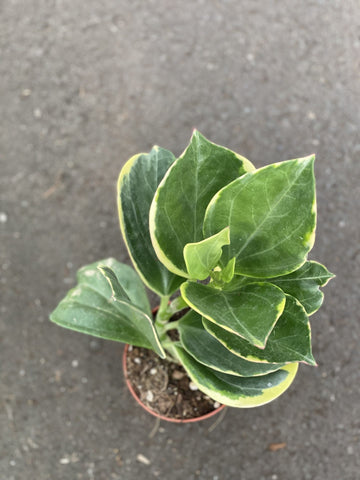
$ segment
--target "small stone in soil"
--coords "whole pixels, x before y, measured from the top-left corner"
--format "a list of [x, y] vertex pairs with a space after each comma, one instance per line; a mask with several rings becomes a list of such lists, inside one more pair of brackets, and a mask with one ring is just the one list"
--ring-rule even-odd
[[176, 380], [178, 380], [182, 379], [185, 375], [186, 374], [178, 370], [174, 370], [174, 372], [172, 372], [172, 378]]
[[134, 363], [139, 364], [141, 364], [141, 359], [139, 357], [135, 357], [134, 359]]
[[189, 385], [190, 390], [195, 391], [199, 390], [198, 389], [197, 385], [193, 382], [190, 382]]
[[[127, 360], [127, 374], [135, 393], [142, 402], [153, 411], [159, 414], [170, 418], [183, 419], [199, 417], [213, 411], [214, 409], [214, 401], [198, 389], [194, 383], [196, 389], [192, 390], [188, 387], [191, 381], [181, 366], [172, 362], [160, 359], [155, 353], [150, 350], [138, 347], [134, 347], [131, 353], [128, 349]], [[179, 380], [172, 377], [175, 370], [184, 375]], [[140, 364], [134, 361], [136, 358], [140, 359]], [[149, 401], [152, 393], [153, 399]], [[197, 400], [200, 395], [201, 400]]]
[[149, 390], [146, 395], [146, 399], [147, 401], [152, 402], [154, 398], [153, 392]]

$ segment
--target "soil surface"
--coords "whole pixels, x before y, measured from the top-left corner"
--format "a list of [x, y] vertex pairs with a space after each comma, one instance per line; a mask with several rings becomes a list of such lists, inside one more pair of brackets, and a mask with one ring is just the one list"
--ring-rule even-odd
[[219, 403], [210, 398], [198, 389], [196, 385], [192, 382], [181, 365], [162, 359], [152, 351], [147, 349], [129, 346], [127, 354], [127, 376], [138, 397], [148, 408], [161, 415], [179, 420], [199, 417], [211, 412], [215, 409], [220, 407]]

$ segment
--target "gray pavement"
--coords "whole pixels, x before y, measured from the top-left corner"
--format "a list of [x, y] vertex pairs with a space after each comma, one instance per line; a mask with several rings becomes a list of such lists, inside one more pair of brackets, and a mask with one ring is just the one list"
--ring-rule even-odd
[[[1, 336], [0, 480], [129, 480], [158, 478], [164, 480], [354, 480], [360, 479], [359, 259], [360, 158], [359, 115], [360, 12], [358, 0], [251, 0], [144, 1], [104, 0], [0, 0], [0, 122]], [[120, 167], [132, 155], [158, 144], [180, 155], [189, 140], [193, 126], [214, 141], [238, 151], [259, 166], [317, 152], [318, 223], [317, 242], [311, 256], [326, 264], [338, 277], [327, 286], [324, 307], [312, 319], [313, 349], [319, 368], [302, 367], [291, 389], [277, 401], [262, 408], [246, 410], [229, 409], [223, 421], [210, 432], [213, 421], [187, 426], [163, 424], [152, 438], [154, 419], [141, 411], [124, 387], [120, 365], [122, 346], [61, 329], [47, 321], [50, 312], [73, 284], [77, 267], [109, 255], [130, 262], [119, 234], [114, 188]], [[268, 449], [273, 443], [287, 444], [275, 452]], [[148, 464], [139, 461], [139, 453], [148, 459]]]

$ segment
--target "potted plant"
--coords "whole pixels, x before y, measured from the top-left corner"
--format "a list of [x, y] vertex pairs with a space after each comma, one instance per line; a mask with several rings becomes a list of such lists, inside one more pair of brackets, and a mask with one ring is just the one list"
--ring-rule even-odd
[[[142, 364], [147, 356], [168, 362], [167, 376], [186, 378], [197, 399], [210, 402], [209, 410], [217, 410], [220, 404], [245, 408], [259, 406], [274, 400], [288, 388], [297, 373], [299, 363], [316, 365], [312, 352], [309, 317], [321, 307], [323, 295], [320, 289], [334, 276], [322, 265], [306, 258], [315, 240], [316, 210], [314, 156], [276, 163], [257, 169], [246, 159], [230, 150], [212, 143], [195, 130], [187, 148], [177, 160], [171, 152], [156, 146], [148, 153], [135, 155], [123, 167], [118, 180], [118, 203], [121, 231], [135, 269], [110, 258], [81, 268], [77, 274], [78, 284], [65, 297], [50, 316], [52, 321], [64, 327], [88, 334], [129, 344], [134, 359], [125, 361], [125, 368], [137, 363], [141, 371], [149, 370], [150, 381], [158, 366], [149, 368]], [[154, 393], [149, 386], [129, 386], [152, 408]], [[159, 307], [154, 318], [150, 307], [144, 285], [160, 297]], [[178, 386], [171, 385], [174, 391], [179, 397]], [[169, 388], [165, 384], [159, 389], [162, 393]]]

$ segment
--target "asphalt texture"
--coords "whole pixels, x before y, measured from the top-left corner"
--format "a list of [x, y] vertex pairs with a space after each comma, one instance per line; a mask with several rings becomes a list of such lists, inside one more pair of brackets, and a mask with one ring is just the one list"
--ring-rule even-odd
[[[152, 480], [360, 480], [360, 464], [359, 265], [360, 157], [359, 118], [360, 13], [358, 0], [252, 0], [173, 1], [75, 0], [9, 0], [0, 2], [0, 121], [1, 337], [0, 480]], [[60, 328], [48, 321], [48, 314], [74, 283], [77, 268], [95, 260], [112, 256], [123, 262], [130, 262], [119, 232], [114, 189], [120, 168], [129, 157], [158, 144], [180, 155], [188, 142], [194, 126], [214, 142], [225, 145], [250, 159], [257, 166], [315, 153], [318, 201], [317, 241], [310, 257], [324, 263], [337, 277], [326, 288], [323, 308], [312, 317], [313, 350], [319, 367], [302, 366], [293, 386], [280, 399], [264, 407], [249, 410], [229, 409], [218, 425], [211, 421], [185, 426], [162, 423], [155, 433], [155, 420], [137, 406], [124, 386], [121, 368], [122, 344], [95, 339]]]

